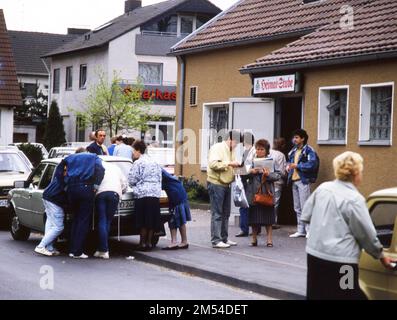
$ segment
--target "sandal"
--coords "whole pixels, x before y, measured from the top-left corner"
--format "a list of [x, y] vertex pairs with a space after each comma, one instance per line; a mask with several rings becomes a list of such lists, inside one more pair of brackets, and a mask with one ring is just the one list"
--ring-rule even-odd
[[267, 245], [266, 246], [270, 248], [274, 247], [273, 246], [273, 243], [267, 243]]
[[178, 247], [177, 245], [175, 246], [170, 246], [162, 248], [162, 250], [166, 250], [169, 251], [173, 250], [177, 250], [181, 247]]
[[186, 245], [178, 246], [177, 245], [178, 249], [188, 249], [189, 248], [189, 244], [184, 244]]

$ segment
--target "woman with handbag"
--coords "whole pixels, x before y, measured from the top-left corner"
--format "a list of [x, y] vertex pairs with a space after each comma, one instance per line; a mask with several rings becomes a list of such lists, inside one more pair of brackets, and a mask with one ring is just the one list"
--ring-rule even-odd
[[[251, 246], [256, 247], [258, 243], [257, 236], [261, 226], [265, 226], [267, 233], [267, 247], [273, 247], [272, 232], [272, 226], [275, 222], [274, 193], [274, 182], [278, 181], [281, 177], [281, 173], [267, 168], [255, 168], [253, 163], [249, 173], [246, 194], [249, 204], [249, 215], [248, 220], [249, 224], [252, 228], [252, 237]], [[264, 139], [260, 139], [255, 144], [255, 149], [256, 151], [254, 159], [267, 159], [271, 160], [270, 153], [270, 143]]]

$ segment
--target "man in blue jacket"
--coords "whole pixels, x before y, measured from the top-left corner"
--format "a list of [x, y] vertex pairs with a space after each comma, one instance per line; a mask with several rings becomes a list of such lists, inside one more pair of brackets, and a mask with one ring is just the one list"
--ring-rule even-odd
[[61, 234], [64, 228], [64, 207], [67, 203], [64, 181], [64, 176], [66, 169], [64, 159], [56, 168], [54, 174], [53, 179], [44, 191], [43, 196], [43, 203], [45, 208], [46, 216], [45, 234], [39, 245], [35, 248], [35, 252], [43, 255], [50, 256], [60, 255], [59, 253], [54, 247], [54, 243], [59, 235]]
[[106, 133], [103, 129], [99, 129], [95, 131], [95, 140], [87, 147], [87, 151], [98, 155], [108, 155], [108, 151], [104, 143], [106, 137]]
[[89, 228], [91, 219], [93, 214], [94, 206], [95, 194], [104, 177], [105, 169], [103, 168], [101, 159], [95, 154], [87, 153], [79, 153], [70, 155], [64, 159], [67, 170], [65, 180], [67, 195], [70, 208], [73, 213], [73, 218], [70, 239], [70, 257], [85, 259], [89, 257], [83, 253], [84, 245]]
[[305, 237], [308, 231], [308, 225], [301, 221], [301, 215], [305, 202], [309, 198], [311, 191], [311, 184], [315, 182], [317, 178], [319, 167], [319, 159], [314, 149], [308, 145], [308, 135], [306, 131], [302, 129], [299, 129], [293, 132], [293, 139], [294, 147], [290, 152], [288, 156], [288, 164], [287, 168], [288, 174], [288, 182], [292, 184], [294, 208], [297, 219], [297, 232], [289, 236], [292, 238]]

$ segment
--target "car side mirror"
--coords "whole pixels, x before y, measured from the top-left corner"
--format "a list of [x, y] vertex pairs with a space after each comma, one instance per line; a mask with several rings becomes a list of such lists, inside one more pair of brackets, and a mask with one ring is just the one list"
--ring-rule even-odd
[[390, 252], [397, 253], [397, 215], [394, 222], [394, 227], [392, 239], [390, 247]]
[[27, 188], [28, 186], [29, 185], [27, 181], [15, 181], [14, 184], [14, 188]]

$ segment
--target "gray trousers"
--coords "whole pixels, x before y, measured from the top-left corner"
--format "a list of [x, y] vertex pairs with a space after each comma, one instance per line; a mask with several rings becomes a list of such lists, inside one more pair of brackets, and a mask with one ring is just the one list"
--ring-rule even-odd
[[308, 231], [308, 225], [300, 220], [301, 216], [304, 205], [311, 193], [310, 184], [305, 185], [300, 181], [295, 181], [297, 182], [293, 182], [292, 187], [293, 194], [294, 210], [296, 214], [297, 220], [297, 231], [302, 234], [306, 234]]
[[229, 220], [231, 208], [231, 188], [219, 185], [208, 183], [208, 190], [210, 199], [211, 211], [211, 241], [214, 246], [220, 242], [228, 242], [228, 230]]

